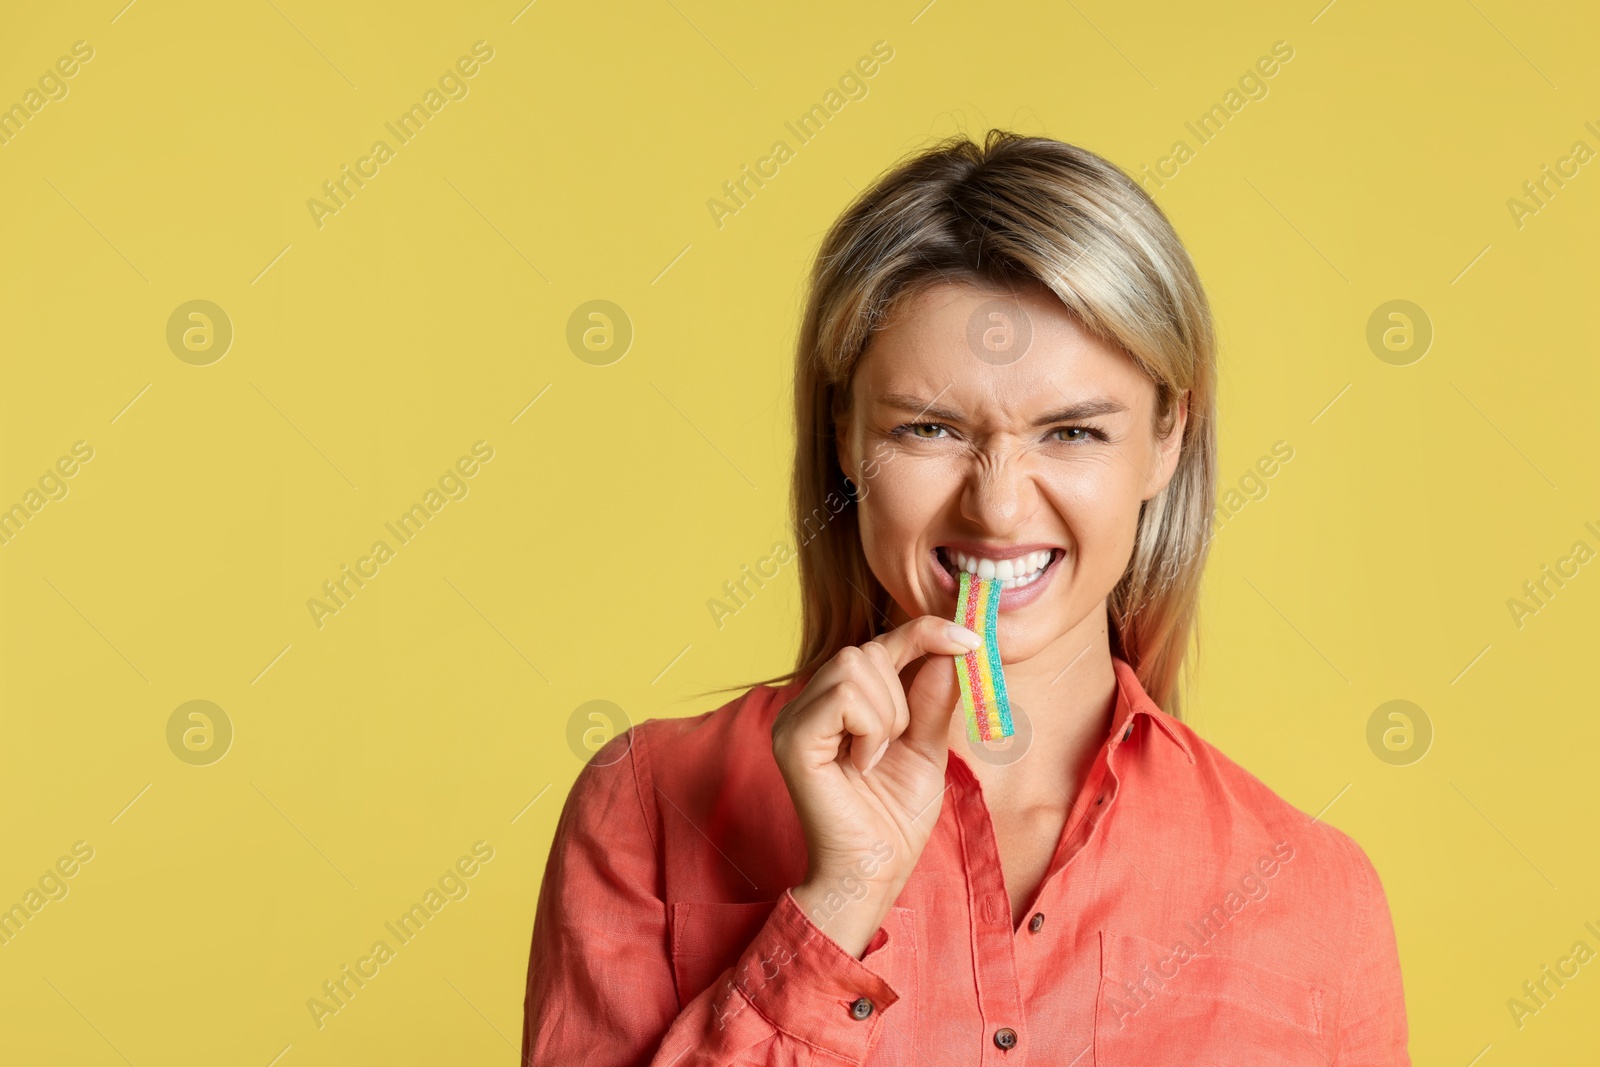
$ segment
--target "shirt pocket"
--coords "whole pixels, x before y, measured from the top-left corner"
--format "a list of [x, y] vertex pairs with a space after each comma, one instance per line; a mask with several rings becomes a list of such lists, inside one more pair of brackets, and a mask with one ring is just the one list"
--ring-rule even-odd
[[1178, 942], [1165, 946], [1141, 937], [1101, 931], [1101, 976], [1095, 1015], [1094, 1063], [1100, 1067], [1166, 1062], [1179, 1063], [1226, 1063], [1233, 1067], [1270, 1064], [1274, 1067], [1325, 1067], [1333, 1061], [1329, 1024], [1336, 995], [1326, 988], [1261, 966], [1243, 958], [1210, 953], [1175, 952]]
[[777, 900], [739, 903], [708, 901], [680, 901], [672, 904], [672, 968], [681, 1005], [687, 1005], [738, 960], [765, 924]]

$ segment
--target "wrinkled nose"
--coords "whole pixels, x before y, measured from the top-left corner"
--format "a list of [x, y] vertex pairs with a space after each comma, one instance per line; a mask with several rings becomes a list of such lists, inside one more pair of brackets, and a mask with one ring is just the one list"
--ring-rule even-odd
[[991, 536], [1004, 537], [1022, 528], [1037, 506], [1038, 494], [1031, 475], [1016, 457], [1008, 453], [975, 455], [966, 477], [962, 498], [962, 516]]

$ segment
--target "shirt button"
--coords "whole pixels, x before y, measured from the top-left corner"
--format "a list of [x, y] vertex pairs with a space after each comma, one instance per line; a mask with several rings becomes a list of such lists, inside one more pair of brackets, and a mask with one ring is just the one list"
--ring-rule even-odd
[[994, 1036], [994, 1043], [1000, 1048], [1004, 1050], [1008, 1050], [1014, 1047], [1017, 1043], [1017, 1033], [1012, 1029], [1007, 1027], [998, 1029]]
[[869, 999], [865, 997], [861, 997], [853, 1002], [850, 1009], [853, 1017], [857, 1020], [862, 1020], [867, 1018], [871, 1013], [873, 1009], [873, 1005]]
[[1043, 913], [1037, 913], [1032, 916], [1029, 925], [1030, 932], [1038, 933], [1044, 924], [1045, 917]]
[[1104, 794], [1096, 798], [1096, 806], [1102, 805], [1105, 799]]

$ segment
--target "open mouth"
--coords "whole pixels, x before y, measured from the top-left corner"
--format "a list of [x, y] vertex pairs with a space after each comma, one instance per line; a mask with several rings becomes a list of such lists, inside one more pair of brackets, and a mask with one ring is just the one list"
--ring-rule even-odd
[[980, 578], [997, 579], [1001, 591], [1025, 587], [1039, 580], [1063, 555], [1062, 549], [1043, 549], [1008, 558], [993, 558], [975, 555], [941, 546], [935, 549], [937, 559], [953, 579], [959, 580], [959, 574], [964, 571]]

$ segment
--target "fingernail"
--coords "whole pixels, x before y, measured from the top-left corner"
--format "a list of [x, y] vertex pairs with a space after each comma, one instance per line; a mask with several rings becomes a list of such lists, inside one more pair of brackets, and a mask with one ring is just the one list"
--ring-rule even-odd
[[870, 772], [886, 751], [890, 742], [887, 738], [880, 746], [871, 759], [863, 772], [864, 774]]
[[982, 638], [972, 630], [955, 623], [949, 623], [947, 630], [948, 634], [951, 639], [969, 649], [977, 649], [982, 643]]

